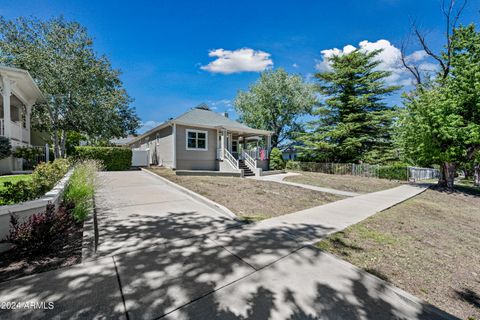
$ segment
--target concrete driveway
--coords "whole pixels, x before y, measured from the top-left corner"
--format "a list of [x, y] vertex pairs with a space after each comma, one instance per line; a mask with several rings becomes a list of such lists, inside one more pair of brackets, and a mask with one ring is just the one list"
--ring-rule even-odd
[[282, 220], [280, 224], [241, 225], [226, 215], [193, 199], [161, 180], [144, 172], [131, 172], [102, 173], [102, 186], [96, 196], [99, 230], [97, 258], [72, 267], [39, 274], [0, 284], [0, 302], [17, 301], [51, 301], [55, 303], [55, 309], [18, 308], [14, 310], [0, 309], [0, 319], [186, 319], [447, 319], [451, 317], [418, 299], [347, 263], [299, 241], [289, 225]]

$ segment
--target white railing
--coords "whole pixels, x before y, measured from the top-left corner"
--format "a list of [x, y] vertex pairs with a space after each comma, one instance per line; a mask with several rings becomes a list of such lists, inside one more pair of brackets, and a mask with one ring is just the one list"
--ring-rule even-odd
[[438, 179], [440, 176], [440, 171], [437, 169], [429, 168], [409, 167], [408, 168], [408, 173], [409, 179], [412, 179], [416, 181], [421, 180]]
[[4, 124], [4, 119], [0, 119], [0, 136], [4, 136], [5, 135]]
[[222, 158], [222, 148], [217, 148], [216, 153], [216, 159], [218, 160], [222, 160], [223, 156]]
[[245, 163], [251, 170], [255, 172], [256, 168], [257, 168], [256, 164], [256, 160], [247, 152], [249, 150], [245, 150], [243, 151], [242, 152], [242, 158], [243, 158]]
[[256, 159], [260, 158], [259, 157], [259, 150], [257, 149], [246, 149], [248, 150], [243, 150], [243, 152], [251, 158]]
[[225, 148], [224, 153], [224, 159], [226, 159], [235, 169], [239, 169], [239, 164], [238, 160], [234, 158], [232, 154], [227, 150]]

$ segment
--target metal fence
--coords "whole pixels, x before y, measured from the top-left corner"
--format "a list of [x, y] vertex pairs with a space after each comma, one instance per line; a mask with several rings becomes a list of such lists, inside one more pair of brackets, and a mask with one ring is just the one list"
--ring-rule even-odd
[[[304, 162], [300, 162], [292, 161], [293, 167], [290, 169], [295, 169], [305, 171], [317, 172], [326, 174], [347, 175], [359, 176], [364, 177], [385, 178], [385, 169], [392, 168], [389, 166], [374, 165], [368, 164], [338, 163], [326, 163]], [[440, 175], [439, 169], [414, 167], [401, 167], [395, 168], [396, 174], [394, 179], [405, 180], [413, 180], [415, 181], [433, 179], [438, 179]]]
[[409, 179], [417, 181], [421, 180], [438, 179], [440, 176], [440, 172], [438, 169], [428, 168], [412, 167], [408, 167], [408, 173]]

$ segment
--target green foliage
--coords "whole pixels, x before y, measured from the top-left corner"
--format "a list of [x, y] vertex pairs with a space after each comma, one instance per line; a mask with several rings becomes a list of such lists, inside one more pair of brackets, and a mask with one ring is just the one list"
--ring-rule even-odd
[[41, 131], [50, 132], [56, 152], [66, 139], [67, 132], [74, 131], [95, 138], [107, 139], [124, 136], [135, 131], [140, 123], [134, 109], [129, 106], [131, 100], [123, 87], [118, 70], [113, 69], [106, 56], [97, 54], [94, 49], [93, 41], [85, 27], [74, 21], [68, 21], [61, 16], [48, 20], [20, 17], [12, 21], [0, 16], [0, 64], [26, 69], [32, 75], [47, 98], [47, 103], [35, 106], [31, 122]]
[[381, 165], [378, 169], [378, 178], [385, 179], [395, 180], [406, 181], [408, 180], [408, 166], [399, 164], [398, 165], [382, 166]]
[[33, 168], [37, 163], [37, 158], [45, 154], [44, 148], [40, 147], [18, 147], [13, 151], [13, 156], [17, 158], [21, 158], [25, 160], [27, 164], [23, 164], [29, 168]]
[[[456, 165], [473, 161], [474, 156], [480, 149], [480, 89], [480, 37], [480, 33], [476, 31], [474, 24], [466, 27], [460, 27], [454, 30], [451, 44], [452, 48], [450, 72], [446, 77], [440, 76], [429, 84], [417, 87], [416, 90], [405, 96], [405, 109], [401, 115], [397, 131], [398, 143], [401, 148], [404, 160], [422, 166], [439, 165], [443, 168], [441, 182], [448, 187], [453, 187], [454, 170]], [[442, 57], [447, 58], [445, 53]]]
[[70, 166], [69, 160], [64, 159], [57, 159], [50, 163], [42, 163], [37, 166], [32, 174], [32, 178], [31, 180], [33, 184], [37, 194], [42, 195], [47, 192], [51, 190], [55, 185], [67, 172]]
[[69, 181], [66, 189], [64, 193], [64, 202], [73, 204], [73, 208], [71, 212], [76, 222], [84, 221], [93, 208], [93, 198], [95, 187], [96, 172], [100, 170], [101, 166], [99, 162], [95, 160], [88, 160], [79, 163], [74, 167], [74, 171]]
[[320, 72], [315, 75], [319, 82], [318, 87], [319, 92], [326, 97], [325, 102], [314, 110], [313, 115], [317, 118], [307, 125], [308, 132], [300, 135], [299, 139], [305, 146], [302, 151], [302, 156], [313, 159], [330, 162], [354, 162], [367, 161], [384, 162], [390, 160], [393, 156], [390, 132], [396, 111], [381, 100], [385, 97], [400, 88], [386, 85], [385, 80], [392, 72], [378, 70], [380, 63], [376, 56], [382, 51], [365, 52], [357, 50], [348, 54], [331, 56], [330, 60], [332, 71]]
[[1, 136], [0, 137], [0, 160], [8, 157], [11, 155], [11, 151], [12, 147], [10, 141], [11, 140], [5, 137]]
[[40, 147], [17, 147], [13, 152], [13, 156], [17, 158], [22, 158], [26, 160], [35, 160], [36, 157], [44, 154], [44, 148]]
[[270, 156], [270, 169], [273, 170], [283, 170], [285, 167], [285, 163], [283, 159], [281, 150], [277, 148], [273, 148], [271, 151]]
[[273, 131], [272, 142], [273, 148], [290, 137], [299, 130], [300, 125], [298, 121], [301, 116], [309, 113], [311, 109], [317, 102], [312, 85], [304, 82], [300, 76], [288, 74], [284, 69], [280, 68], [279, 69], [266, 71], [261, 74], [260, 78], [255, 84], [250, 87], [248, 92], [239, 91], [235, 101], [235, 107], [236, 111], [239, 115], [240, 121], [247, 125], [255, 128]]
[[67, 172], [69, 168], [69, 162], [64, 159], [58, 159], [50, 163], [42, 163], [36, 167], [29, 180], [22, 180], [15, 183], [7, 182], [4, 183], [4, 188], [0, 190], [0, 205], [7, 205], [32, 200], [41, 196], [52, 189], [55, 185]]
[[301, 170], [300, 165], [301, 162], [297, 161], [289, 160], [286, 163], [286, 164], [285, 168], [289, 170], [297, 170], [297, 171]]
[[96, 160], [100, 160], [106, 171], [115, 171], [128, 170], [131, 166], [132, 154], [132, 150], [128, 148], [112, 147], [97, 147], [84, 146], [80, 147], [75, 147], [75, 157], [82, 160], [88, 160], [86, 159]]
[[35, 254], [41, 253], [47, 251], [58, 237], [65, 231], [72, 222], [71, 216], [62, 206], [56, 211], [54, 205], [48, 205], [45, 212], [38, 213], [31, 216], [24, 222], [19, 221], [16, 215], [11, 215], [9, 233], [3, 241], [12, 243], [17, 250], [26, 251]]

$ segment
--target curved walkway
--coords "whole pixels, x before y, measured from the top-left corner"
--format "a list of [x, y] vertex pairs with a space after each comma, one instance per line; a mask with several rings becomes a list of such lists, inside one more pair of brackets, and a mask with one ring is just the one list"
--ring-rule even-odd
[[427, 319], [452, 319], [453, 317], [365, 272], [346, 262], [305, 244], [395, 204], [421, 192], [422, 188], [407, 186], [346, 199], [333, 203], [253, 224], [238, 225], [236, 221], [181, 193], [166, 182], [142, 171], [105, 173], [105, 182], [97, 193], [100, 233], [97, 259], [71, 267], [34, 275], [0, 284], [0, 302], [53, 302], [54, 309], [19, 306], [16, 310], [0, 309], [0, 319], [198, 319]]
[[289, 172], [288, 173], [257, 177], [251, 177], [251, 179], [261, 180], [266, 181], [271, 181], [289, 185], [300, 187], [307, 189], [328, 193], [345, 196], [352, 197], [360, 195], [360, 193], [351, 192], [329, 188], [320, 187], [304, 184], [297, 183], [286, 181], [284, 181], [284, 178], [292, 176], [296, 176], [301, 174]]

